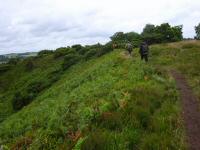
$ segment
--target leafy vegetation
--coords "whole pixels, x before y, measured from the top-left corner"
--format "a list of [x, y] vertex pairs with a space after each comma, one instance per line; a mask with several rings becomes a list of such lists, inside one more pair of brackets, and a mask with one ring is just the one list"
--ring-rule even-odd
[[134, 47], [139, 47], [139, 46], [142, 41], [142, 36], [139, 34], [135, 32], [131, 32], [125, 33], [121, 32], [117, 32], [112, 36], [110, 37], [113, 43], [117, 45], [116, 46], [115, 48], [123, 48], [125, 47], [125, 43], [130, 42], [131, 42]]
[[53, 51], [51, 50], [41, 50], [38, 54], [39, 57], [44, 55], [48, 55], [53, 53]]
[[[186, 77], [189, 83], [200, 100], [200, 73], [199, 71], [200, 41], [184, 41], [173, 43], [165, 43], [172, 41], [178, 41], [182, 39], [182, 26], [172, 27], [168, 24], [163, 24], [159, 26], [147, 25], [141, 35], [134, 32], [125, 33], [118, 32], [110, 38], [113, 40], [104, 45], [98, 44], [87, 46], [83, 46], [78, 44], [71, 47], [63, 47], [59, 48], [54, 51], [44, 50], [38, 53], [38, 57], [31, 57], [24, 59], [10, 59], [9, 64], [0, 64], [0, 144], [6, 149], [44, 149], [103, 150], [108, 150], [143, 149], [141, 150], [179, 149], [183, 150], [187, 148], [182, 120], [180, 114], [181, 114], [179, 94], [176, 89], [175, 82], [168, 72], [173, 69], [181, 71]], [[124, 49], [115, 49], [113, 52], [113, 47], [118, 48], [123, 48], [128, 39], [135, 44], [134, 47], [138, 47], [139, 43], [144, 39], [152, 43], [163, 43], [150, 46], [150, 59], [149, 63], [140, 62], [139, 53], [133, 53], [133, 58], [128, 56], [124, 53]], [[134, 52], [139, 50], [135, 48]]]
[[200, 41], [190, 40], [189, 41], [185, 41], [160, 45], [155, 45], [151, 47], [151, 51], [153, 58], [152, 60], [151, 60], [154, 65], [167, 70], [168, 68], [175, 69], [179, 70], [180, 71], [186, 76], [188, 81], [196, 94], [200, 100], [200, 89], [199, 85], [200, 81], [200, 63], [199, 59], [200, 55]]
[[180, 41], [183, 39], [182, 32], [182, 26], [178, 26], [172, 27], [167, 23], [164, 23], [159, 26], [156, 26], [151, 24], [147, 24], [143, 30], [142, 34], [142, 38], [150, 44], [159, 43], [171, 42]]
[[0, 67], [0, 74], [4, 73], [11, 69], [12, 65], [6, 64], [1, 64]]
[[[152, 54], [155, 58], [155, 64], [152, 59], [152, 65], [141, 62], [138, 57], [134, 55], [134, 60], [122, 54], [124, 50], [116, 50], [112, 52], [112, 42], [105, 45], [96, 45], [83, 47], [78, 51], [58, 57], [55, 59], [55, 52], [49, 55], [43, 55], [34, 59], [34, 69], [30, 72], [25, 71], [24, 61], [20, 62], [17, 66], [0, 77], [0, 81], [8, 84], [0, 90], [9, 92], [0, 92], [0, 107], [6, 106], [8, 110], [1, 111], [1, 115], [9, 113], [9, 115], [2, 117], [0, 125], [0, 145], [14, 149], [85, 149], [89, 150], [98, 149], [158, 149], [185, 149], [184, 132], [180, 115], [180, 111], [179, 96], [176, 89], [174, 81], [166, 72], [155, 65], [156, 61], [164, 64], [166, 60], [158, 60], [166, 50], [160, 51], [156, 46], [152, 47]], [[32, 93], [37, 94], [30, 103], [14, 114], [11, 109], [12, 98], [16, 91], [24, 92], [20, 96]], [[93, 48], [97, 50], [87, 59], [78, 59], [74, 60], [74, 58], [87, 58], [89, 51], [93, 51]], [[87, 52], [82, 55], [79, 53], [83, 49]], [[67, 67], [64, 71], [62, 67], [65, 62]], [[106, 52], [111, 52], [103, 56]]]
[[196, 27], [195, 25], [195, 29], [196, 35], [195, 39], [200, 40], [200, 22]]
[[63, 47], [56, 49], [54, 53], [54, 58], [58, 58], [66, 55], [72, 52], [73, 51], [69, 48]]
[[63, 69], [65, 70], [69, 68], [71, 66], [77, 63], [81, 60], [81, 57], [79, 55], [73, 54], [69, 54], [65, 56], [63, 64]]
[[144, 28], [142, 33], [140, 34], [139, 34], [135, 32], [131, 32], [125, 33], [121, 32], [117, 32], [112, 36], [110, 37], [113, 43], [114, 44], [116, 45], [115, 48], [124, 48], [126, 43], [129, 42], [131, 42], [134, 47], [139, 47], [142, 41], [146, 41], [149, 44], [164, 43], [171, 42], [175, 42], [183, 40], [182, 31], [183, 26], [182, 25], [176, 26], [171, 26], [167, 23], [164, 23], [156, 26], [152, 24], [147, 24]]

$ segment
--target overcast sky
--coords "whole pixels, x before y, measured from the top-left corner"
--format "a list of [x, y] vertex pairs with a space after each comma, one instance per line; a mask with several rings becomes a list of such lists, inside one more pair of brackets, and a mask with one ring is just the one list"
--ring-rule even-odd
[[116, 32], [119, 31], [127, 32], [132, 31], [141, 32], [146, 23], [159, 24], [164, 22], [168, 22], [172, 25], [178, 25], [183, 24], [184, 37], [194, 37], [195, 33], [194, 28], [200, 21], [200, 0], [118, 0], [42, 0], [0, 0], [0, 54], [15, 52], [37, 51], [44, 49], [54, 49], [62, 46], [66, 46], [78, 43], [85, 45], [86, 44], [93, 44], [98, 42], [103, 43], [109, 41], [109, 37]]

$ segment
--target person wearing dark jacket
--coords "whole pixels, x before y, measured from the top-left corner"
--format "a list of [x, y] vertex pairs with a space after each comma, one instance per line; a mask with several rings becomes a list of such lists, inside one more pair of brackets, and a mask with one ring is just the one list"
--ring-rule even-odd
[[141, 56], [141, 60], [145, 59], [145, 62], [148, 62], [148, 54], [149, 48], [147, 43], [146, 42], [142, 42], [141, 46], [140, 44], [140, 48], [139, 52]]

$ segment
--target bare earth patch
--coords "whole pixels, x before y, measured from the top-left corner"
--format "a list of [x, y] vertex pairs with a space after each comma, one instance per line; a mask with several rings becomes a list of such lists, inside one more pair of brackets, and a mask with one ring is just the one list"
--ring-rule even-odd
[[194, 95], [191, 89], [187, 83], [183, 75], [180, 73], [174, 70], [172, 70], [171, 73], [174, 78], [176, 81], [177, 86], [180, 93], [182, 105], [182, 114], [184, 121], [186, 129], [187, 142], [190, 150], [200, 150], [200, 114], [199, 105], [197, 99]]

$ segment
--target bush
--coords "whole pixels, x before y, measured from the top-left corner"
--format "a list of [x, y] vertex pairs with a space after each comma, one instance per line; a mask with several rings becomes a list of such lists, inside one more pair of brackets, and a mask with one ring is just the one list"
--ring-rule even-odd
[[149, 44], [159, 43], [172, 42], [179, 41], [183, 39], [182, 32], [182, 25], [178, 26], [171, 26], [167, 23], [163, 23], [163, 24], [156, 26], [151, 24], [147, 24], [143, 30], [142, 34], [141, 32], [142, 38], [145, 41]]
[[18, 110], [19, 110], [25, 106], [27, 105], [33, 100], [34, 96], [31, 92], [31, 94], [18, 92], [16, 93], [15, 94], [13, 98], [12, 103], [13, 109], [17, 111]]
[[120, 113], [112, 112], [106, 112], [102, 114], [100, 120], [100, 126], [101, 126], [107, 129], [112, 130], [121, 130], [122, 128], [122, 120], [121, 116], [122, 117]]
[[51, 50], [43, 50], [39, 52], [38, 51], [38, 56], [42, 56], [46, 55], [53, 54], [53, 51]]
[[195, 30], [196, 34], [195, 39], [200, 40], [200, 22], [196, 27], [195, 25]]
[[81, 146], [81, 150], [106, 150], [115, 149], [117, 148], [114, 140], [114, 137], [108, 133], [104, 131], [97, 131], [92, 133], [87, 137], [88, 138], [84, 140]]
[[111, 51], [113, 51], [113, 49], [112, 42], [110, 42], [108, 43], [101, 47], [102, 48], [98, 51], [97, 55], [98, 57], [103, 55]]
[[90, 48], [83, 47], [77, 52], [81, 55], [84, 55], [89, 49]]
[[33, 99], [37, 97], [39, 93], [40, 93], [47, 88], [51, 86], [54, 82], [58, 80], [60, 76], [58, 77], [57, 75], [54, 79], [51, 75], [50, 78], [46, 79], [47, 80], [36, 81], [28, 85], [28, 87], [20, 92], [15, 93], [12, 101], [14, 111], [15, 110], [19, 110], [23, 107], [31, 103]]
[[32, 83], [28, 86], [27, 91], [28, 93], [32, 93], [37, 94], [39, 93], [49, 86], [50, 86], [50, 84], [47, 80], [46, 82], [44, 81], [37, 81]]
[[82, 48], [83, 47], [79, 44], [75, 44], [77, 45], [73, 45], [72, 48], [76, 50], [77, 52], [81, 50]]
[[37, 97], [39, 93], [40, 93], [49, 87], [55, 82], [58, 81], [61, 75], [62, 71], [61, 70], [57, 70], [52, 72], [44, 79], [39, 81], [35, 81], [31, 83], [24, 89], [20, 92], [15, 93], [12, 102], [14, 111], [15, 110], [19, 110], [23, 107], [31, 103], [33, 99]]
[[62, 65], [64, 71], [65, 70], [69, 68], [69, 67], [77, 63], [81, 60], [81, 57], [79, 55], [75, 54], [67, 54], [69, 55], [65, 56], [64, 61]]
[[0, 66], [0, 73], [3, 73], [9, 70], [10, 70], [11, 66], [12, 65], [7, 64], [3, 64], [1, 65]]
[[61, 47], [57, 49], [56, 49], [54, 53], [54, 58], [58, 58], [66, 55], [67, 53], [68, 55], [68, 52], [70, 49], [71, 48]]
[[85, 55], [85, 59], [88, 60], [93, 57], [96, 56], [97, 56], [99, 49], [90, 49]]
[[31, 59], [27, 59], [25, 63], [25, 70], [28, 71], [32, 71], [34, 68], [34, 64], [32, 60]]
[[48, 75], [48, 79], [49, 79], [51, 83], [53, 83], [59, 80], [61, 75], [62, 75], [62, 70], [56, 70], [52, 72]]

